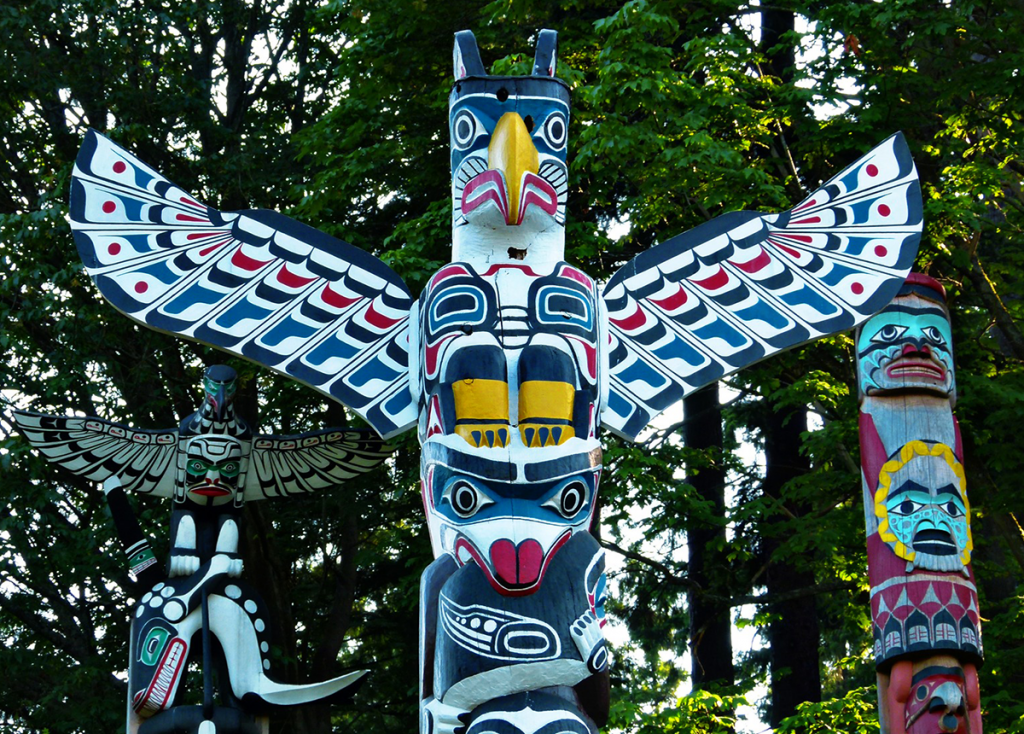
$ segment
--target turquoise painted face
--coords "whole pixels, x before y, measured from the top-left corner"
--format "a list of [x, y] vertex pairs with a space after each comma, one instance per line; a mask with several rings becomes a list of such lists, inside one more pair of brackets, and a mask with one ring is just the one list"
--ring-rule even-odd
[[861, 394], [868, 396], [896, 391], [923, 391], [940, 394], [951, 399], [955, 397], [955, 377], [952, 352], [952, 337], [947, 312], [941, 304], [922, 298], [915, 294], [907, 294], [896, 298], [887, 308], [866, 322], [859, 331], [857, 342], [859, 383]]
[[911, 567], [945, 572], [963, 572], [969, 562], [973, 545], [969, 522], [969, 510], [962, 467], [956, 460], [950, 448], [941, 444], [927, 444], [923, 442], [912, 442], [895, 458], [884, 465], [875, 507], [881, 537], [892, 547], [897, 556], [908, 561]]

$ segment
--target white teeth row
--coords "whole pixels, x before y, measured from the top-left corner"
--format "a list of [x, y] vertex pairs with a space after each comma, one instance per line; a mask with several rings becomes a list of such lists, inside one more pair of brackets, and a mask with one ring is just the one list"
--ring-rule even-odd
[[182, 654], [182, 646], [171, 641], [172, 648], [166, 661], [161, 667], [161, 670], [153, 687], [153, 691], [162, 702], [165, 701], [169, 694], [171, 685], [176, 675], [180, 658]]

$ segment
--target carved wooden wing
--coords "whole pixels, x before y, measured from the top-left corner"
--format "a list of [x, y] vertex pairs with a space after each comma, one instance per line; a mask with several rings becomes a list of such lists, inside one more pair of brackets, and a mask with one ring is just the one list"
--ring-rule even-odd
[[412, 297], [399, 277], [371, 254], [268, 209], [221, 213], [206, 206], [106, 138], [90, 130], [78, 157], [72, 180], [71, 221], [79, 253], [102, 294], [118, 309], [146, 326], [199, 341], [246, 358], [297, 379], [354, 410], [385, 438], [399, 433], [415, 423], [416, 411], [408, 386], [408, 316]]
[[922, 201], [917, 173], [903, 135], [898, 132], [821, 187], [795, 208], [779, 215], [737, 211], [717, 218], [642, 253], [613, 276], [604, 292], [610, 323], [610, 395], [601, 422], [615, 433], [632, 440], [660, 412], [700, 387], [776, 353], [826, 335], [851, 329], [888, 304], [904, 281], [914, 261], [922, 229]]
[[113, 476], [118, 477], [125, 490], [165, 497], [173, 496], [176, 473], [176, 456], [179, 438], [178, 429], [158, 430], [140, 430], [92, 417], [53, 416], [16, 410], [13, 415], [15, 423], [26, 438], [46, 459], [79, 476], [99, 482]]
[[352, 429], [327, 429], [320, 431], [291, 436], [259, 436], [254, 438], [245, 485], [245, 497], [247, 501], [309, 492], [332, 487], [379, 466], [394, 449], [369, 431]]

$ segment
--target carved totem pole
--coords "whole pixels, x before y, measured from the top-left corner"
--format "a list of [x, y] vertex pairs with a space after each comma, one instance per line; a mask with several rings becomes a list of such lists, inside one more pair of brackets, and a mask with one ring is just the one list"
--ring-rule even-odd
[[943, 286], [931, 277], [913, 273], [891, 304], [859, 328], [857, 339], [860, 404], [860, 436], [875, 658], [878, 670], [882, 731], [887, 734], [982, 734], [977, 668], [982, 656], [978, 600], [970, 559], [973, 546], [960, 431], [952, 411], [956, 393], [951, 331]]
[[602, 468], [600, 425], [632, 441], [660, 412], [698, 388], [779, 351], [855, 326], [886, 305], [904, 281], [916, 254], [922, 223], [919, 183], [906, 143], [895, 134], [785, 214], [733, 212], [671, 239], [634, 259], [613, 276], [602, 293], [593, 280], [564, 260], [569, 88], [556, 77], [556, 33], [540, 31], [532, 75], [524, 77], [489, 77], [470, 31], [456, 33], [450, 112], [454, 261], [434, 275], [417, 301], [397, 275], [370, 254], [271, 211], [220, 212], [206, 207], [112, 142], [90, 131], [74, 171], [71, 217], [79, 252], [99, 288], [118, 309], [147, 326], [196, 339], [286, 373], [348, 406], [387, 439], [417, 425], [422, 452], [420, 484], [436, 561], [424, 572], [421, 591], [421, 726], [423, 732], [594, 732], [606, 716], [603, 552], [590, 534]]
[[[13, 416], [23, 434], [47, 459], [80, 476], [105, 483], [106, 496], [133, 575], [148, 589], [137, 604], [132, 620], [130, 641], [128, 731], [143, 734], [177, 734], [182, 731], [203, 734], [260, 734], [256, 716], [274, 705], [295, 705], [332, 697], [362, 678], [364, 670], [319, 683], [288, 686], [269, 677], [270, 621], [267, 606], [254, 589], [240, 578], [244, 566], [238, 549], [243, 502], [304, 493], [331, 487], [381, 464], [391, 450], [369, 431], [332, 429], [292, 436], [256, 436], [234, 412], [235, 370], [217, 365], [204, 372], [204, 404], [176, 428], [153, 431], [138, 430], [97, 418], [51, 416], [18, 411]], [[124, 490], [172, 498], [170, 558], [166, 575], [161, 572], [125, 497]], [[203, 706], [181, 705], [182, 687], [196, 636], [202, 642]], [[219, 680], [220, 705], [214, 700], [213, 675]]]

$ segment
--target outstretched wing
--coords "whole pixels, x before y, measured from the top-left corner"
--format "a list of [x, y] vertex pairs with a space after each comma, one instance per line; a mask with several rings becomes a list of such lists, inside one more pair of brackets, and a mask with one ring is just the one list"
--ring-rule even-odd
[[259, 436], [254, 439], [245, 483], [245, 499], [252, 500], [310, 492], [335, 486], [353, 477], [375, 468], [389, 456], [393, 448], [368, 431], [352, 429], [327, 429], [320, 431], [291, 436]]
[[174, 489], [178, 440], [178, 429], [149, 431], [134, 429], [97, 418], [53, 416], [23, 411], [14, 411], [14, 420], [23, 435], [46, 459], [77, 475], [99, 482], [115, 475], [127, 491], [171, 497]]
[[740, 212], [723, 215], [638, 256], [613, 276], [604, 292], [610, 323], [610, 395], [601, 420], [605, 427], [632, 440], [656, 415], [696, 389], [779, 351], [854, 327], [885, 306], [898, 291], [913, 264], [922, 229], [922, 201], [917, 173], [904, 138], [899, 132], [822, 186], [797, 207], [780, 215]]
[[268, 209], [223, 213], [206, 206], [97, 132], [89, 131], [78, 157], [72, 181], [71, 219], [78, 251], [101, 292], [120, 311], [149, 327], [200, 341], [284, 373], [349, 406], [385, 437], [397, 434], [415, 423], [416, 412], [408, 386], [408, 315], [412, 300], [401, 278], [372, 255]]

